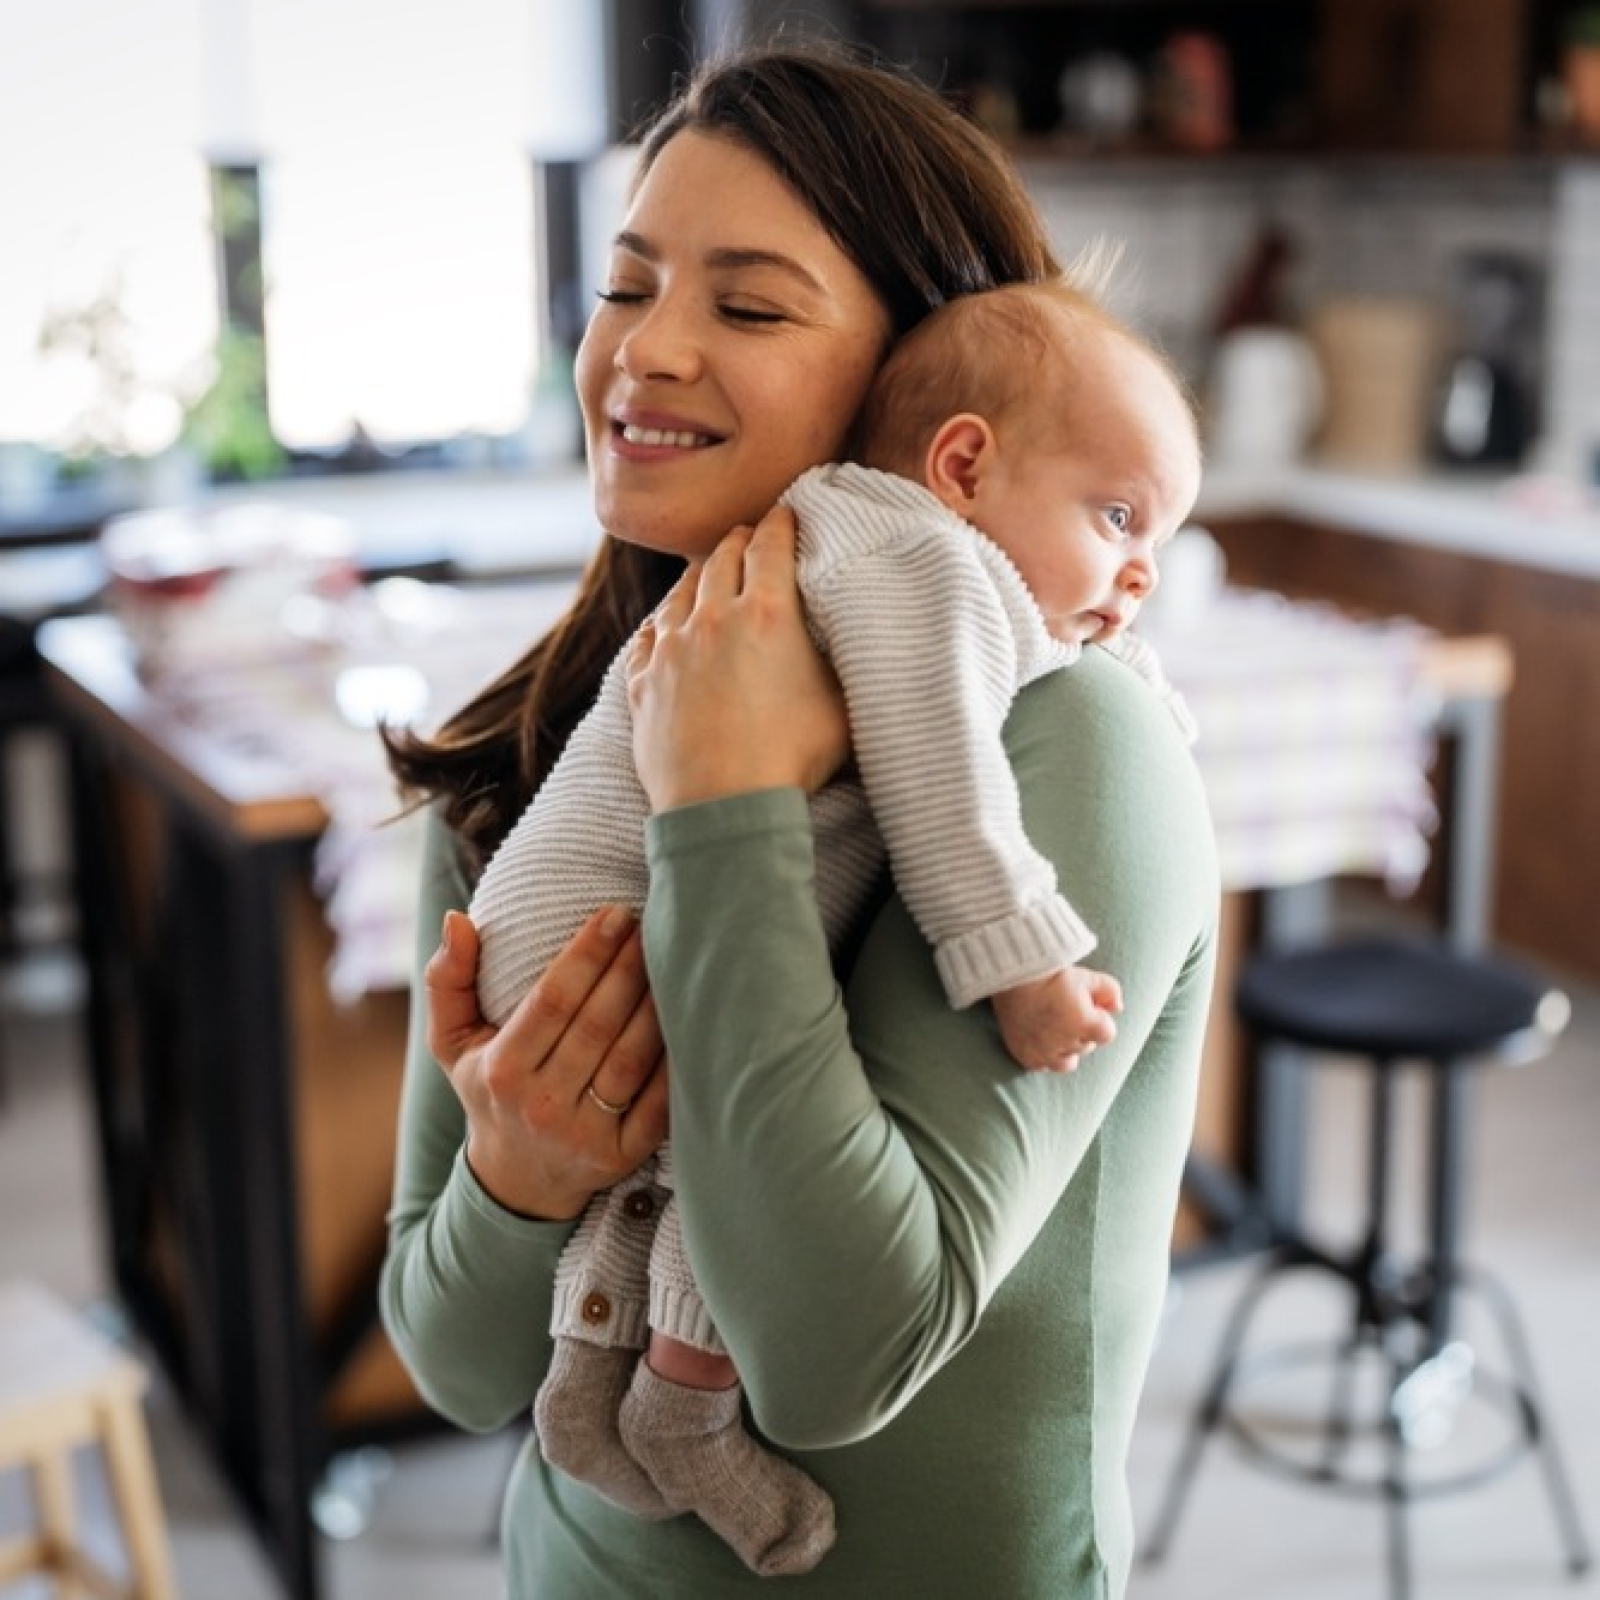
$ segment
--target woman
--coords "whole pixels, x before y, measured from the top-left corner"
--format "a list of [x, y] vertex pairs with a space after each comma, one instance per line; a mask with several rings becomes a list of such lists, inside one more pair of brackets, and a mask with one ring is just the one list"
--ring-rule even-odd
[[[887, 345], [946, 297], [1057, 271], [1042, 224], [1014, 176], [981, 136], [927, 93], [888, 74], [801, 51], [752, 54], [708, 69], [653, 130], [578, 368], [598, 516], [611, 538], [565, 624], [430, 742], [399, 741], [397, 769], [439, 800], [424, 891], [423, 940], [466, 903], [484, 856], [523, 808], [621, 642], [691, 560], [632, 665], [639, 771], [652, 803], [652, 886], [641, 933], [625, 917], [597, 915], [498, 1034], [480, 1022], [471, 924], [452, 916], [428, 965], [408, 1067], [383, 1309], [390, 1332], [430, 1402], [464, 1427], [496, 1428], [530, 1406], [549, 1358], [549, 1305], [556, 1259], [589, 1195], [628, 1176], [665, 1136], [669, 1093], [679, 1201], [697, 1274], [744, 1381], [756, 1427], [826, 1489], [838, 1510], [837, 1544], [792, 1590], [831, 1596], [1101, 1596], [1122, 1592], [1132, 1552], [1124, 1458], [1162, 1290], [1209, 985], [1216, 891], [1208, 822], [1192, 765], [1166, 711], [1135, 677], [1098, 652], [1025, 692], [1007, 728], [1031, 837], [1054, 859], [1127, 997], [1117, 1040], [1071, 1079], [1017, 1073], [985, 1010], [950, 1011], [924, 945], [887, 885], [838, 990], [810, 886], [811, 836], [804, 798], [840, 764], [847, 740], [836, 696], [808, 641], [794, 591], [790, 521], [766, 510], [800, 469], [840, 454], [855, 409]], [[529, 1440], [507, 1493], [508, 1592], [520, 1598], [745, 1594], [763, 1584], [694, 1517], [652, 1522], [620, 1511], [545, 1466]]]

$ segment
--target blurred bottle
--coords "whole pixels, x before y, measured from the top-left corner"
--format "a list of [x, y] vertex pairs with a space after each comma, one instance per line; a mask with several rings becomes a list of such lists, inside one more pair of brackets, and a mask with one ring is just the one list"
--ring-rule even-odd
[[1225, 287], [1214, 325], [1215, 344], [1205, 385], [1205, 422], [1208, 457], [1215, 465], [1269, 468], [1288, 464], [1300, 458], [1321, 418], [1325, 396], [1320, 363], [1291, 313], [1287, 282], [1294, 255], [1293, 242], [1285, 230], [1271, 222], [1258, 231], [1240, 268]]
[[1159, 137], [1179, 149], [1208, 153], [1226, 147], [1234, 140], [1232, 66], [1226, 46], [1216, 36], [1196, 30], [1172, 34], [1157, 57], [1152, 86], [1152, 119]]

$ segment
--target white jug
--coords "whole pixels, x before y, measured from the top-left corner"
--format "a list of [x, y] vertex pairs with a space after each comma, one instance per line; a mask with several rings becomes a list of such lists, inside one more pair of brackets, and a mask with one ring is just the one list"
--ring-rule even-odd
[[1215, 465], [1269, 467], [1289, 464], [1301, 457], [1321, 418], [1325, 390], [1317, 357], [1308, 341], [1289, 327], [1242, 327], [1225, 336], [1216, 350], [1205, 406], [1208, 462]]

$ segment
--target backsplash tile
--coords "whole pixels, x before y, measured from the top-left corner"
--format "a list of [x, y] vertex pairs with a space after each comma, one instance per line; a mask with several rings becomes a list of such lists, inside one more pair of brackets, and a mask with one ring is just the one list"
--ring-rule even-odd
[[1600, 440], [1600, 170], [1591, 165], [1449, 162], [1408, 164], [1248, 162], [1208, 169], [1136, 164], [1067, 166], [1040, 162], [1024, 169], [1066, 256], [1102, 235], [1126, 248], [1113, 295], [1114, 308], [1166, 347], [1194, 382], [1203, 382], [1217, 307], [1260, 228], [1271, 223], [1286, 227], [1298, 246], [1288, 291], [1301, 314], [1329, 295], [1413, 297], [1449, 308], [1460, 258], [1472, 252], [1499, 251], [1526, 259], [1544, 277], [1544, 331], [1529, 360], [1542, 391], [1545, 440], [1534, 463], [1576, 473]]

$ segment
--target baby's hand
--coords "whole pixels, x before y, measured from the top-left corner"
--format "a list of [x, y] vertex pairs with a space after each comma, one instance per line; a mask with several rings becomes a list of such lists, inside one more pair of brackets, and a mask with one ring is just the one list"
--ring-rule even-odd
[[1120, 986], [1115, 978], [1075, 965], [995, 995], [992, 1001], [1005, 1044], [1015, 1060], [1028, 1071], [1071, 1072], [1077, 1068], [1084, 1055], [1116, 1037], [1114, 1014], [1123, 1009]]

